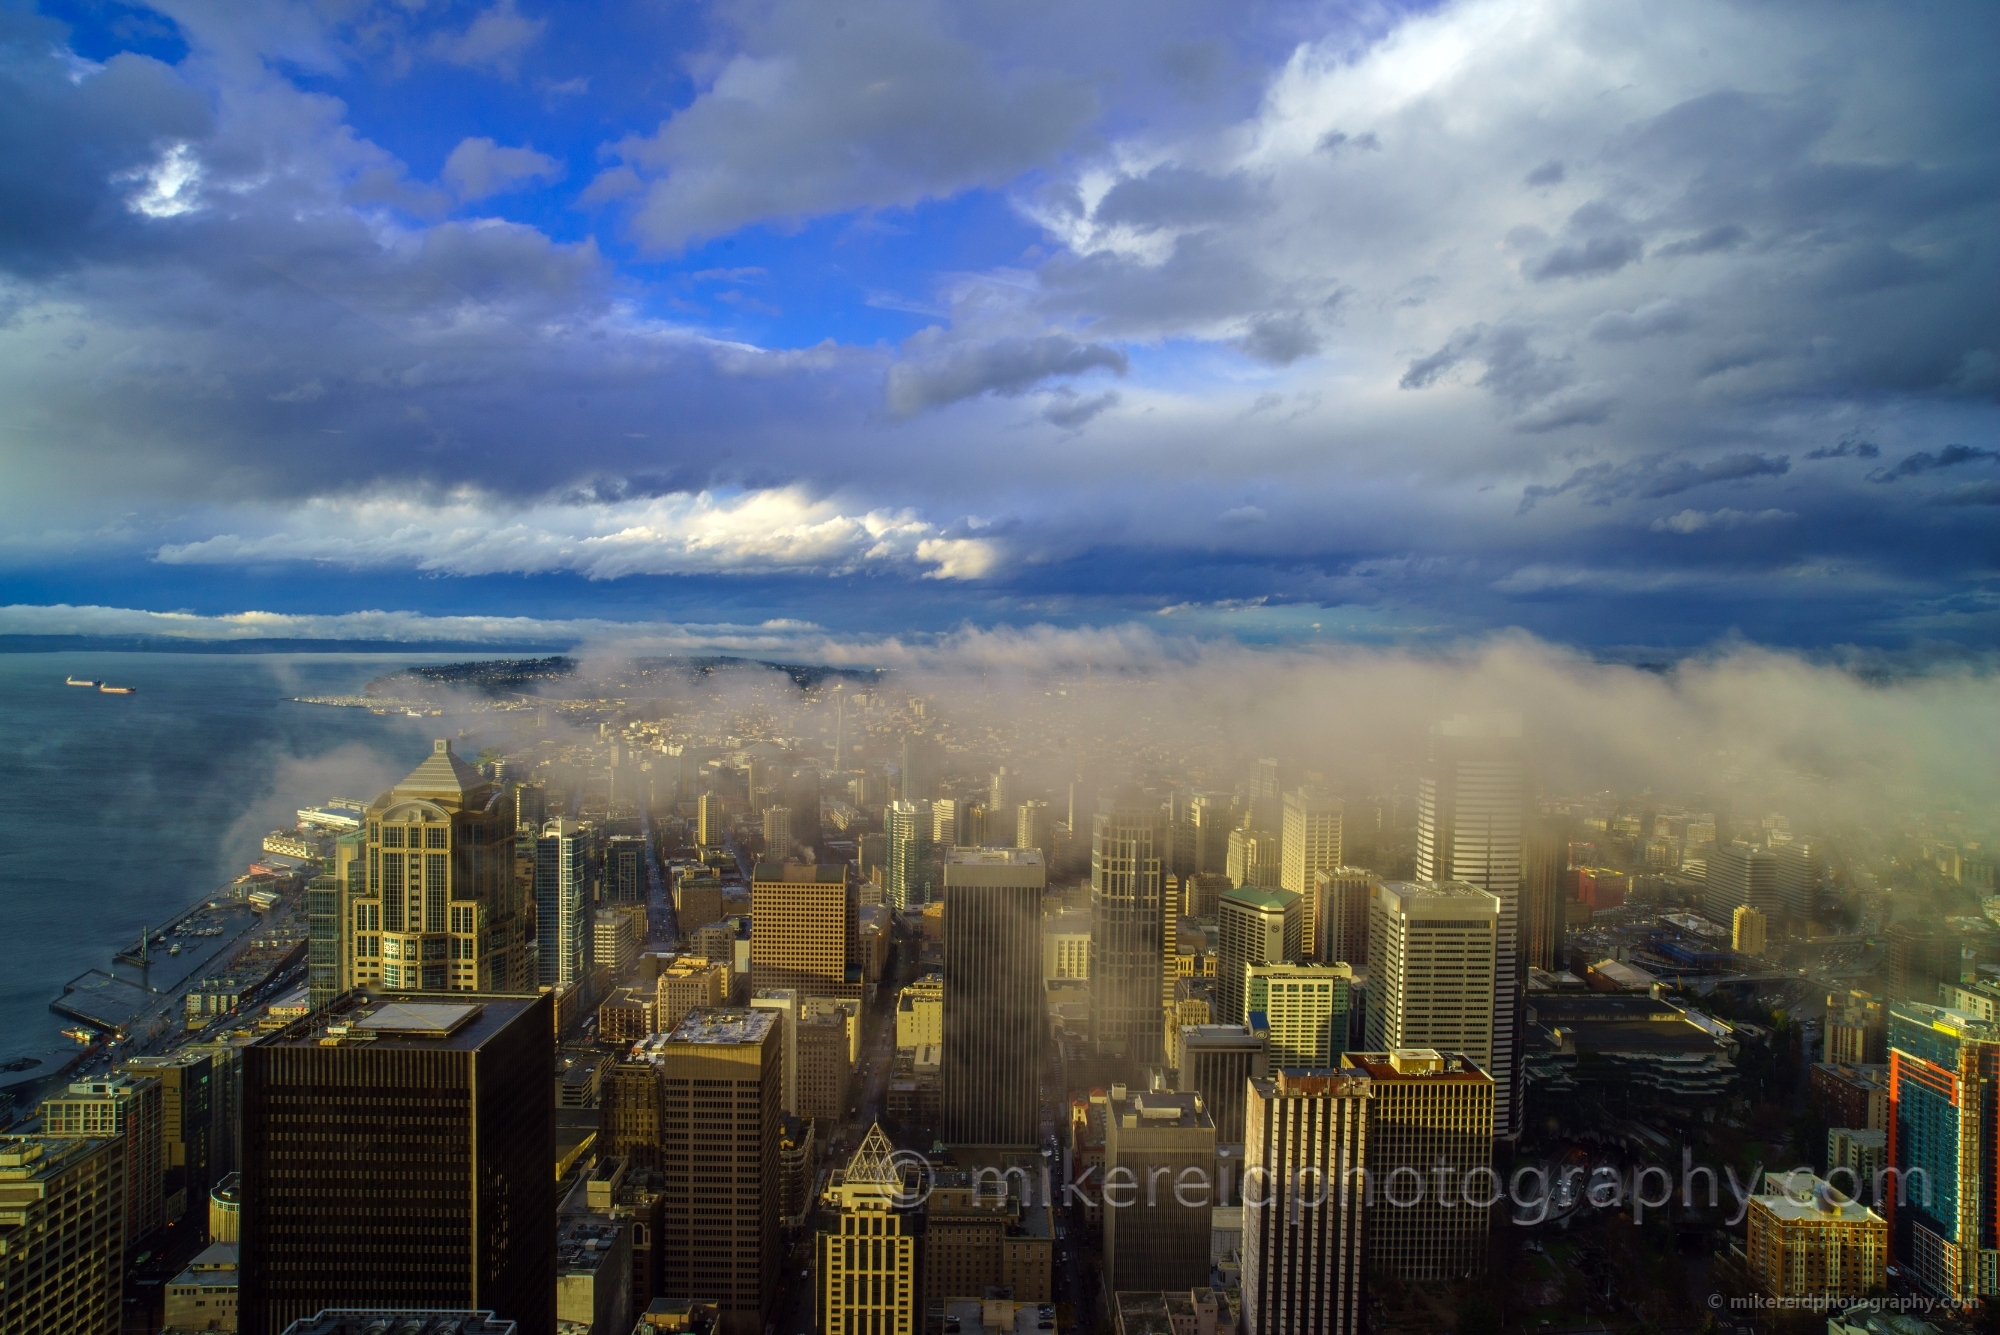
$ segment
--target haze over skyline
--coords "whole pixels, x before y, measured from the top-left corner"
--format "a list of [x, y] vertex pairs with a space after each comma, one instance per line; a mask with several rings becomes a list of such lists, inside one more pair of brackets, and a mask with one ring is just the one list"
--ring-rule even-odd
[[1577, 647], [1994, 645], [1999, 491], [1995, 20], [1991, 7], [1470, 0], [1436, 5], [739, 4], [162, 4], [0, 13], [0, 522], [0, 634], [252, 634], [508, 642], [635, 639], [770, 652], [940, 634], [1033, 646], [1041, 624], [1133, 648], [1188, 634], [1265, 641], [1451, 642], [1514, 628]]

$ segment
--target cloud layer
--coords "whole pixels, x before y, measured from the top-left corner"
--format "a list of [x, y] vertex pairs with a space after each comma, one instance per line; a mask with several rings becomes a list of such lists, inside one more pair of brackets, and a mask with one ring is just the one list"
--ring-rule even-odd
[[[83, 567], [266, 568], [619, 580], [732, 581], [732, 599], [777, 576], [893, 581], [912, 624], [983, 620], [1114, 619], [1184, 605], [1321, 609], [1324, 623], [1453, 632], [1509, 624], [1612, 641], [1994, 639], [2000, 592], [1990, 561], [2000, 368], [2000, 173], [1990, 156], [2000, 19], [1976, 4], [1893, 13], [1859, 7], [1458, 0], [1415, 13], [1104, 2], [1068, 8], [867, 0], [838, 8], [751, 0], [674, 31], [622, 5], [568, 23], [523, 0], [442, 16], [391, 6], [231, 12], [172, 4], [121, 30], [0, 17], [0, 455], [9, 470], [0, 558], [21, 596], [58, 599]], [[760, 611], [795, 613], [774, 584]]]

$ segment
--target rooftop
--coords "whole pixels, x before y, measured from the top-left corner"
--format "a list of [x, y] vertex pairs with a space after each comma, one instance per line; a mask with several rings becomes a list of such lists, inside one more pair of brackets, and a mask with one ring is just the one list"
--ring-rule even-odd
[[796, 863], [761, 862], [755, 865], [752, 881], [759, 883], [844, 884], [846, 879], [846, 868], [842, 865], [811, 865]]
[[398, 1049], [477, 1051], [491, 1038], [541, 1000], [534, 996], [457, 993], [451, 1002], [436, 1000], [438, 994], [380, 994], [357, 990], [339, 997], [325, 1010], [304, 1017], [258, 1040], [255, 1046], [275, 1047], [368, 1046]]
[[1244, 886], [1224, 892], [1221, 897], [1221, 902], [1239, 904], [1261, 910], [1281, 910], [1302, 901], [1302, 896], [1294, 892], [1281, 889]]
[[[1476, 912], [1484, 910], [1497, 914], [1500, 905], [1497, 896], [1464, 882], [1421, 882], [1392, 881], [1380, 883], [1379, 893], [1386, 898], [1393, 898], [1406, 911], [1414, 908], [1434, 911], [1440, 908], [1469, 908]], [[1485, 901], [1476, 904], [1468, 901]]]
[[1481, 1081], [1491, 1079], [1472, 1059], [1461, 1053], [1446, 1053], [1431, 1049], [1396, 1049], [1389, 1052], [1349, 1052], [1342, 1055], [1343, 1067], [1366, 1071], [1371, 1078], [1385, 1082], [1419, 1080]]
[[1864, 1223], [1871, 1222], [1884, 1223], [1882, 1217], [1866, 1206], [1836, 1190], [1823, 1180], [1808, 1172], [1783, 1173], [1774, 1172], [1765, 1174], [1766, 1193], [1754, 1196], [1751, 1201], [1786, 1222]]
[[958, 865], [1030, 866], [1043, 866], [1043, 855], [1039, 849], [996, 848], [978, 847], [953, 847], [946, 856], [946, 863]]
[[513, 1321], [496, 1318], [490, 1311], [434, 1309], [325, 1309], [314, 1317], [295, 1321], [282, 1335], [518, 1335], [518, 1326]]
[[764, 1009], [727, 1007], [723, 1008], [698, 1008], [691, 1011], [666, 1038], [666, 1042], [712, 1045], [761, 1044], [780, 1018], [777, 1012]]
[[488, 782], [477, 769], [455, 755], [448, 740], [436, 739], [430, 756], [391, 790], [390, 796], [398, 799], [427, 796], [461, 797], [476, 789], [486, 786]]
[[566, 1217], [559, 1225], [557, 1244], [557, 1268], [559, 1274], [566, 1275], [597, 1270], [616, 1248], [623, 1225], [612, 1218], [594, 1215]]

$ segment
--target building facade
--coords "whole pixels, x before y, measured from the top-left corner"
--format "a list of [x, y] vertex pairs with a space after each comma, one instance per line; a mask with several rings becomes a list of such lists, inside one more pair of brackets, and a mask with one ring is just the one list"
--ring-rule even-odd
[[1380, 1207], [1370, 1220], [1369, 1259], [1376, 1272], [1411, 1281], [1450, 1281], [1477, 1275], [1485, 1270], [1491, 1211], [1467, 1200], [1478, 1175], [1477, 1199], [1488, 1200], [1500, 1194], [1492, 1168], [1495, 1127], [1495, 1083], [1467, 1054], [1421, 1049], [1343, 1054], [1343, 1068], [1368, 1075], [1373, 1092], [1367, 1161]]
[[801, 995], [859, 997], [863, 988], [858, 962], [849, 958], [854, 937], [853, 908], [844, 866], [764, 863], [756, 865], [752, 883], [751, 988], [757, 990], [784, 988], [797, 990]]
[[524, 993], [538, 985], [526, 969], [531, 916], [515, 876], [514, 811], [505, 789], [488, 782], [439, 738], [430, 757], [365, 811], [365, 857], [348, 862], [343, 913], [345, 987], [366, 986], [401, 991], [478, 991], [486, 993]]
[[1250, 1080], [1268, 1075], [1270, 1070], [1267, 1033], [1246, 1026], [1202, 1023], [1183, 1026], [1179, 1037], [1180, 1054], [1177, 1087], [1182, 1092], [1199, 1095], [1212, 1120], [1218, 1144], [1234, 1145], [1243, 1143], [1245, 1091]]
[[1245, 1120], [1241, 1296], [1245, 1331], [1295, 1332], [1299, 1335], [1359, 1335], [1363, 1321], [1371, 1080], [1362, 1072], [1321, 1070], [1282, 1071], [1249, 1081]]
[[1160, 1005], [1163, 953], [1164, 874], [1159, 813], [1135, 795], [1105, 800], [1093, 821], [1091, 865], [1091, 983], [1094, 1037], [1100, 1055], [1120, 1057], [1137, 1064], [1159, 1063], [1164, 1053], [1163, 1013]]
[[126, 1237], [123, 1229], [126, 1151], [116, 1138], [0, 1136], [0, 1211], [9, 1217], [0, 1251], [0, 1330], [85, 1335], [116, 1335], [122, 1328], [122, 1288]]
[[1347, 1046], [1353, 973], [1346, 963], [1305, 963], [1253, 964], [1245, 967], [1246, 1010], [1254, 1026], [1262, 1015], [1262, 1028], [1268, 1033], [1270, 1068], [1328, 1068], [1337, 1065], [1339, 1055]]
[[1466, 1054], [1485, 1071], [1494, 1064], [1493, 1004], [1502, 907], [1497, 895], [1464, 883], [1422, 884], [1391, 882], [1374, 887], [1371, 902], [1370, 972], [1366, 998], [1366, 1032], [1369, 1049], [1430, 1048]]
[[1850, 1298], [1885, 1291], [1888, 1254], [1888, 1225], [1882, 1216], [1810, 1173], [1766, 1173], [1764, 1192], [1750, 1196], [1746, 1210], [1745, 1260], [1753, 1281], [1765, 1294], [1775, 1298]]
[[1375, 876], [1365, 869], [1342, 866], [1322, 869], [1315, 873], [1311, 894], [1318, 938], [1314, 946], [1314, 957], [1327, 962], [1345, 962], [1357, 968], [1366, 968], [1369, 890]]
[[1245, 886], [1232, 889], [1221, 896], [1218, 907], [1217, 986], [1220, 1023], [1247, 1024], [1245, 968], [1250, 966], [1299, 960], [1303, 938], [1303, 897], [1285, 889], [1263, 889]]
[[1416, 879], [1422, 882], [1461, 882], [1492, 894], [1498, 903], [1488, 1059], [1481, 1064], [1495, 1079], [1496, 1124], [1502, 1137], [1518, 1135], [1516, 1027], [1524, 978], [1520, 966], [1520, 895], [1527, 800], [1527, 759], [1520, 717], [1499, 713], [1455, 716], [1433, 724], [1418, 789]]
[[1888, 1012], [1887, 1158], [1900, 1184], [1877, 1198], [1887, 1215], [1892, 1259], [1928, 1291], [1947, 1300], [1967, 1302], [2000, 1293], [2000, 1140], [1989, 1131], [2000, 1114], [2000, 1029], [1959, 1011], [1913, 1002], [1892, 1003]]
[[536, 911], [536, 939], [539, 985], [561, 989], [583, 980], [587, 966], [589, 928], [585, 893], [586, 835], [577, 822], [560, 817], [545, 823], [536, 840], [534, 866], [534, 891]]
[[241, 1328], [246, 1335], [277, 1335], [291, 1323], [333, 1306], [487, 1307], [533, 1331], [553, 1329], [555, 1282], [555, 1128], [548, 1080], [554, 1056], [552, 1002], [546, 997], [350, 993], [325, 1010], [260, 1039], [244, 1052], [244, 1159], [241, 1177]]
[[826, 1220], [817, 1235], [818, 1328], [822, 1335], [915, 1335], [917, 1313], [917, 1235], [908, 1207], [915, 1197], [915, 1183], [905, 1186], [904, 1169], [879, 1125], [871, 1127], [845, 1168], [833, 1170], [821, 1202]]
[[125, 1161], [122, 1175], [124, 1211], [123, 1235], [129, 1247], [148, 1237], [166, 1223], [162, 1190], [165, 1174], [162, 1082], [152, 1074], [121, 1074], [71, 1084], [66, 1091], [46, 1099], [41, 1108], [43, 1136], [94, 1139], [115, 1138]]
[[1214, 1190], [1177, 1195], [1172, 1187], [1189, 1168], [1206, 1175], [1214, 1172], [1216, 1129], [1198, 1095], [1178, 1092], [1129, 1090], [1122, 1085], [1111, 1088], [1106, 1113], [1103, 1233], [1105, 1283], [1109, 1291], [1192, 1288], [1209, 1277]]
[[1048, 879], [1038, 849], [956, 849], [945, 857], [944, 985], [942, 998], [941, 1139], [953, 1148], [1032, 1149], [1037, 1144], [1047, 1002], [1042, 977], [1041, 905]]
[[1302, 956], [1318, 958], [1322, 935], [1318, 897], [1314, 892], [1317, 873], [1342, 866], [1344, 805], [1340, 799], [1312, 785], [1284, 794], [1280, 849], [1280, 887], [1299, 896], [1302, 904]]

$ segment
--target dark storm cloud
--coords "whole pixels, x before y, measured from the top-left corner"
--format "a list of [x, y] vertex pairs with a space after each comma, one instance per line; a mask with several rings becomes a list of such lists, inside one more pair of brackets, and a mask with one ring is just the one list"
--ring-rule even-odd
[[1975, 462], [2000, 460], [2000, 452], [1955, 443], [1936, 452], [1920, 451], [1910, 454], [1890, 468], [1876, 470], [1868, 474], [1869, 481], [1879, 483], [1890, 483], [1903, 479]]
[[1320, 337], [1303, 314], [1292, 312], [1262, 317], [1253, 322], [1248, 332], [1235, 342], [1252, 359], [1276, 366], [1283, 366], [1319, 351], [1322, 345]]
[[1817, 448], [1807, 453], [1804, 457], [1809, 460], [1823, 460], [1850, 457], [1865, 459], [1871, 459], [1879, 457], [1881, 450], [1874, 444], [1864, 440], [1843, 440], [1838, 445]]
[[1146, 230], [1169, 226], [1187, 227], [1231, 221], [1243, 217], [1257, 203], [1257, 190], [1243, 173], [1220, 176], [1170, 164], [1157, 167], [1144, 175], [1124, 178], [1107, 192], [1091, 215], [1100, 225], [1120, 225]]
[[1643, 253], [1643, 243], [1636, 235], [1593, 237], [1585, 242], [1559, 247], [1524, 266], [1523, 273], [1537, 281], [1568, 277], [1589, 277], [1609, 274], [1638, 261]]
[[1122, 397], [1115, 391], [1105, 391], [1096, 395], [1084, 396], [1068, 386], [1058, 386], [1051, 394], [1049, 401], [1040, 414], [1043, 419], [1054, 425], [1068, 429], [1080, 428], [1106, 410], [1116, 405]]

